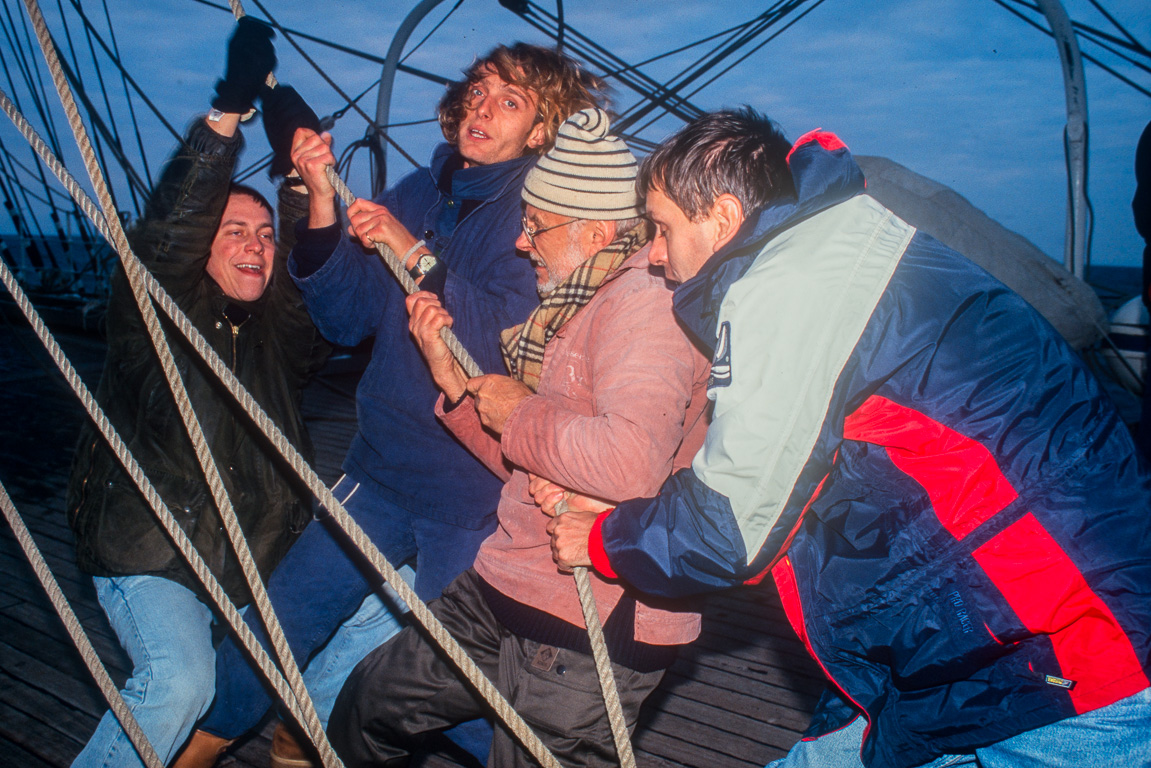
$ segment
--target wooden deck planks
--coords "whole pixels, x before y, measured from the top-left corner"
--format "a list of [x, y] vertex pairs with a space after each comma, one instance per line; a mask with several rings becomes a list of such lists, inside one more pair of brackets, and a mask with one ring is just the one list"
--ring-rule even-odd
[[[681, 654], [644, 710], [635, 738], [638, 765], [646, 768], [755, 768], [783, 754], [802, 732], [823, 683], [821, 675], [787, 625], [772, 586], [766, 585], [714, 595], [704, 605], [704, 636]], [[0, 768], [57, 768], [69, 765], [107, 707], [6, 525], [0, 532], [0, 685]], [[0, 476], [118, 685], [127, 676], [129, 664], [96, 602], [90, 579], [76, 568], [71, 535], [63, 514], [63, 493], [82, 410], [50, 382], [51, 370], [29, 356], [28, 336], [17, 343], [0, 335], [0, 419], [22, 439], [0, 441]], [[355, 374], [336, 370], [310, 389], [304, 403], [316, 450], [316, 470], [327, 483], [339, 476], [339, 464], [355, 430]], [[237, 747], [220, 764], [222, 768], [264, 768], [272, 724]], [[99, 376], [103, 347], [88, 337], [61, 338], [89, 383]], [[425, 758], [423, 768], [451, 768], [458, 764], [441, 756]]]

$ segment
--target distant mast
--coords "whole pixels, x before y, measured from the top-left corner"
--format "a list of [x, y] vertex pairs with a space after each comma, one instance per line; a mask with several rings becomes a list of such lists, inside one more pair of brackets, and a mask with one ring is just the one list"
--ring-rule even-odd
[[1068, 211], [1065, 248], [1065, 268], [1079, 278], [1084, 279], [1088, 253], [1087, 144], [1088, 136], [1086, 86], [1080, 51], [1073, 26], [1060, 0], [1036, 0], [1050, 25], [1061, 59], [1066, 98], [1067, 120], [1064, 137], [1065, 143], [1065, 155], [1068, 171]]
[[387, 129], [390, 119], [390, 105], [395, 78], [403, 50], [411, 34], [419, 23], [441, 0], [422, 0], [405, 18], [393, 38], [385, 58], [378, 93], [374, 140], [377, 148], [375, 173], [373, 175], [373, 198], [386, 188], [386, 160], [387, 148], [386, 139]]

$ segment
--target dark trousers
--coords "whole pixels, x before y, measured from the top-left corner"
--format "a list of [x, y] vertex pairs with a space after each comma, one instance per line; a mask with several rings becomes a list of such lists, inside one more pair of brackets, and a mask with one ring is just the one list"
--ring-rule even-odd
[[[512, 634], [493, 616], [479, 589], [480, 577], [471, 569], [456, 579], [430, 607], [464, 649], [564, 766], [617, 767], [618, 761], [592, 656], [534, 642]], [[488, 708], [459, 675], [454, 666], [418, 628], [411, 625], [369, 655], [355, 668], [337, 699], [327, 731], [333, 746], [348, 768], [408, 765], [409, 756], [430, 734], [490, 713]], [[634, 728], [641, 704], [662, 679], [663, 671], [643, 673], [612, 664], [628, 729]], [[488, 765], [509, 768], [537, 765], [509, 731], [497, 723]]]
[[[371, 572], [365, 558], [353, 550], [331, 520], [320, 520], [309, 525], [268, 579], [268, 594], [297, 663], [302, 666], [357, 609], [380, 578], [366, 575]], [[348, 512], [395, 567], [414, 558], [417, 572], [414, 588], [422, 600], [430, 600], [473, 562], [477, 550], [495, 525], [477, 531], [422, 518], [388, 501], [363, 485], [343, 504]], [[218, 648], [216, 666], [216, 699], [199, 729], [231, 740], [254, 728], [273, 703], [261, 675], [250, 666], [246, 653], [230, 635]], [[271, 648], [257, 611], [251, 609], [244, 618], [264, 648]], [[346, 487], [335, 492], [343, 499], [355, 484], [345, 477]]]

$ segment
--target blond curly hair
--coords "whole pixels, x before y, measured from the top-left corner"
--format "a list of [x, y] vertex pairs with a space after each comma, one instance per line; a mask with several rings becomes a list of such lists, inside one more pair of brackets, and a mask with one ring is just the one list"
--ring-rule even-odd
[[492, 68], [504, 82], [532, 91], [536, 100], [536, 123], [544, 124], [544, 141], [539, 147], [524, 150], [542, 155], [553, 146], [560, 126], [571, 115], [587, 107], [604, 107], [606, 103], [606, 86], [601, 79], [583, 69], [577, 61], [553, 49], [518, 42], [510, 46], [499, 45], [463, 71], [464, 80], [451, 83], [438, 105], [438, 117], [444, 137], [450, 144], [457, 145], [460, 124], [468, 112], [469, 86], [481, 80]]

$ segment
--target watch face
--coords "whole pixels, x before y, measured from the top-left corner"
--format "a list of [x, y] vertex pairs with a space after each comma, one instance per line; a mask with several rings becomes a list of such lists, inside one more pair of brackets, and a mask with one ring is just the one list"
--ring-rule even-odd
[[431, 254], [427, 254], [420, 256], [416, 263], [416, 269], [422, 274], [426, 274], [434, 268], [438, 262], [435, 256]]

